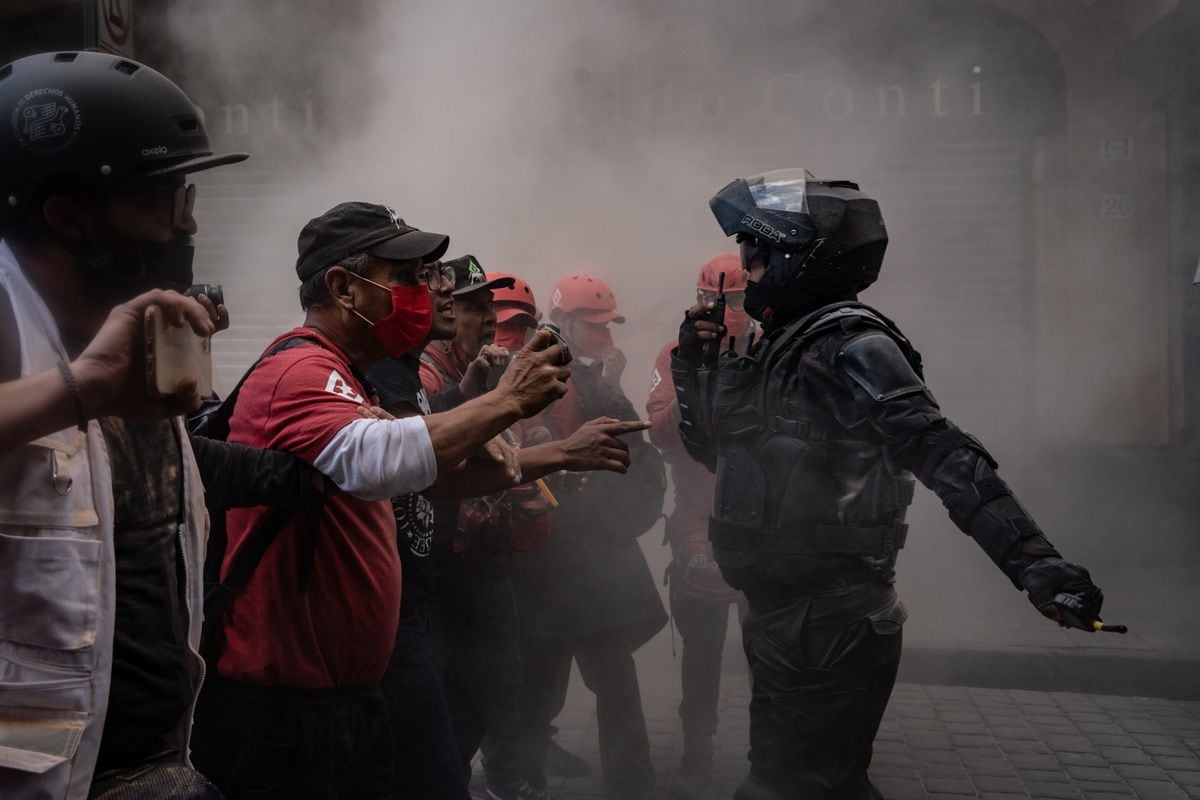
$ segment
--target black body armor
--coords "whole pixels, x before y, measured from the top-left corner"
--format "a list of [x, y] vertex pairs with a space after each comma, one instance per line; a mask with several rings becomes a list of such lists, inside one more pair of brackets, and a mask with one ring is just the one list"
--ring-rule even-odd
[[957, 526], [973, 537], [1017, 587], [1028, 589], [1035, 604], [1041, 604], [1040, 589], [1020, 574], [1038, 560], [1059, 556], [995, 471], [996, 463], [980, 443], [944, 418], [922, 378], [920, 357], [891, 321], [867, 305], [849, 302], [827, 306], [773, 330], [747, 356], [722, 358], [716, 370], [705, 370], [676, 350], [671, 363], [682, 416], [681, 435], [691, 454], [718, 474], [710, 532], [716, 559], [730, 585], [749, 593], [807, 594], [874, 579], [891, 583], [896, 556], [906, 538], [905, 512], [913, 497], [914, 475], [939, 495]]

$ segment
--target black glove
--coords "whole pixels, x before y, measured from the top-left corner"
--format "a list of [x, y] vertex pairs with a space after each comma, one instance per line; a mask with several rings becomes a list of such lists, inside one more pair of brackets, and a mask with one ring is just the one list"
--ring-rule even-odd
[[1075, 596], [1098, 618], [1103, 600], [1103, 593], [1091, 580], [1087, 569], [1058, 558], [1051, 557], [1039, 559], [1023, 570], [1020, 575], [1020, 581], [1032, 604], [1039, 609], [1052, 603], [1056, 595], [1063, 593]]
[[679, 327], [678, 338], [677, 357], [685, 361], [693, 363], [699, 363], [703, 360], [705, 340], [699, 337], [694, 321], [685, 310], [685, 316]]

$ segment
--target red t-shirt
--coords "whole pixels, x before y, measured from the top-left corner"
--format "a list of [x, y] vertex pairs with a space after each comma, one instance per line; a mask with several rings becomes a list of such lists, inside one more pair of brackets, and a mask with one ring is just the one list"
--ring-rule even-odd
[[[291, 688], [323, 688], [374, 683], [382, 678], [395, 642], [401, 595], [401, 567], [391, 504], [387, 501], [368, 501], [341, 492], [325, 499], [306, 593], [300, 593], [301, 558], [308, 531], [308, 520], [299, 514], [288, 521], [228, 610], [218, 671], [223, 677], [248, 683]], [[340, 429], [361, 417], [357, 409], [370, 398], [342, 352], [316, 331], [300, 327], [274, 341], [299, 334], [318, 339], [323, 346], [301, 345], [278, 353], [262, 361], [242, 386], [230, 423], [229, 442], [288, 451], [311, 464]], [[222, 570], [227, 569], [253, 527], [269, 511], [264, 507], [230, 510], [227, 515], [228, 547]]]

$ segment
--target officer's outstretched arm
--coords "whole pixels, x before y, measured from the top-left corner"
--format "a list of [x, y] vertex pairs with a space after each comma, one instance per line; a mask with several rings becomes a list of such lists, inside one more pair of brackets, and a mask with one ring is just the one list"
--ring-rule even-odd
[[1062, 591], [1083, 598], [1098, 615], [1102, 597], [1085, 568], [1066, 562], [996, 472], [997, 463], [980, 442], [945, 418], [921, 378], [917, 375], [893, 339], [882, 332], [870, 332], [848, 341], [836, 356], [860, 418], [880, 433], [891, 457], [939, 496], [957, 527], [973, 538], [1017, 588], [1027, 590], [1030, 601], [1047, 615], [1057, 619], [1052, 601]]

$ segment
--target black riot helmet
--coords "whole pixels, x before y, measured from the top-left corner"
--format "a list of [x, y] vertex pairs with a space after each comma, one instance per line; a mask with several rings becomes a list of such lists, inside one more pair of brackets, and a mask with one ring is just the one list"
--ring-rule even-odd
[[60, 177], [76, 178], [101, 189], [123, 180], [194, 172], [247, 159], [244, 153], [214, 155], [198, 109], [178, 86], [155, 70], [131, 60], [99, 52], [42, 52], [0, 67], [0, 221], [11, 221], [27, 213], [43, 182]]
[[735, 236], [742, 245], [744, 265], [748, 268], [756, 254], [763, 255], [766, 269], [760, 280], [748, 285], [745, 310], [760, 321], [803, 306], [814, 297], [845, 289], [859, 291], [877, 280], [888, 238], [877, 202], [861, 192], [855, 182], [818, 180], [805, 169], [787, 169], [734, 180], [710, 200], [711, 209], [726, 235]]

